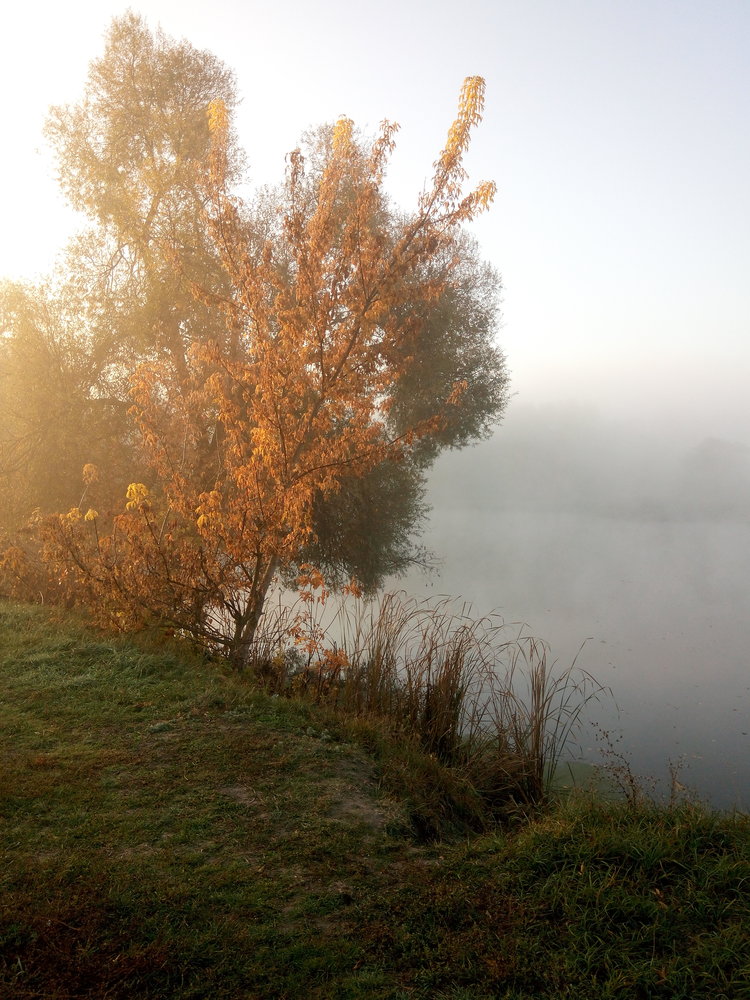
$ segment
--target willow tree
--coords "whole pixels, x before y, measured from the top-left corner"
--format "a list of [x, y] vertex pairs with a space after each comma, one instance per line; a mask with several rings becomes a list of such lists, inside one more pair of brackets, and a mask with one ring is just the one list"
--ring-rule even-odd
[[[91, 221], [89, 229], [70, 249], [63, 270], [85, 285], [88, 297], [98, 302], [105, 330], [116, 331], [122, 358], [128, 363], [163, 353], [180, 365], [192, 340], [216, 335], [210, 311], [201, 310], [163, 251], [166, 245], [180, 250], [183, 267], [206, 285], [221, 280], [221, 271], [204, 225], [204, 195], [199, 179], [199, 167], [208, 155], [211, 141], [205, 109], [212, 100], [222, 100], [230, 111], [237, 103], [235, 75], [212, 54], [148, 29], [142, 18], [131, 12], [113, 20], [102, 57], [92, 62], [82, 100], [77, 105], [52, 107], [45, 131], [56, 152], [61, 188], [73, 206]], [[244, 159], [234, 136], [227, 136], [227, 180], [236, 181], [241, 177]]]
[[49, 554], [97, 605], [137, 618], [147, 612], [224, 647], [237, 663], [245, 659], [274, 576], [297, 568], [323, 540], [315, 527], [334, 509], [340, 512], [331, 558], [353, 509], [344, 498], [360, 483], [398, 484], [402, 469], [408, 482], [419, 485], [422, 472], [442, 446], [463, 443], [483, 433], [504, 406], [506, 379], [502, 356], [492, 345], [484, 319], [462, 341], [460, 325], [440, 315], [489, 308], [474, 291], [487, 287], [462, 227], [490, 205], [496, 188], [488, 182], [465, 194], [464, 158], [483, 107], [484, 82], [478, 76], [465, 80], [457, 114], [428, 186], [411, 214], [394, 213], [384, 192], [384, 178], [397, 127], [385, 122], [373, 141], [361, 138], [350, 120], [341, 118], [314, 150], [310, 166], [299, 148], [289, 156], [286, 179], [270, 204], [245, 206], [233, 193], [231, 108], [219, 97], [206, 109], [210, 148], [197, 177], [204, 230], [220, 268], [219, 280], [204, 282], [179, 240], [162, 242], [163, 253], [212, 322], [192, 336], [184, 355], [157, 354], [140, 365], [132, 381], [133, 411], [151, 472], [151, 485], [131, 483], [127, 508], [106, 532], [99, 528], [97, 511], [76, 508], [49, 523]]
[[[69, 507], [82, 496], [81, 465], [95, 462], [101, 473], [99, 504], [103, 513], [131, 482], [148, 476], [137, 433], [127, 417], [131, 373], [146, 359], [168, 357], [185, 371], [185, 356], [193, 340], [216, 337], [224, 327], [220, 316], [198, 303], [163, 248], [180, 248], [183, 267], [207, 287], [222, 280], [222, 269], [205, 228], [203, 194], [197, 171], [211, 149], [206, 106], [218, 97], [231, 109], [237, 102], [234, 75], [212, 54], [148, 29], [142, 18], [130, 13], [112, 21], [103, 55], [92, 62], [83, 96], [78, 104], [51, 108], [46, 131], [57, 155], [60, 184], [69, 201], [86, 219], [86, 226], [66, 250], [55, 273], [40, 286], [0, 285], [0, 525], [8, 531], [20, 528], [35, 509], [47, 513]], [[228, 171], [235, 180], [242, 175], [243, 158], [235, 142]]]

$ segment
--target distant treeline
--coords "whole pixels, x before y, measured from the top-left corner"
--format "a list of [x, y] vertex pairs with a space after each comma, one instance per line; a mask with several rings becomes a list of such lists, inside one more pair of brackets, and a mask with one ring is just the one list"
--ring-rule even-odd
[[750, 516], [750, 445], [710, 436], [687, 448], [656, 433], [652, 435], [603, 419], [587, 411], [560, 407], [525, 408], [518, 403], [509, 413], [503, 428], [489, 441], [463, 453], [451, 453], [439, 462], [431, 479], [432, 505], [452, 508], [570, 510], [606, 516], [651, 519], [693, 519], [748, 520]]

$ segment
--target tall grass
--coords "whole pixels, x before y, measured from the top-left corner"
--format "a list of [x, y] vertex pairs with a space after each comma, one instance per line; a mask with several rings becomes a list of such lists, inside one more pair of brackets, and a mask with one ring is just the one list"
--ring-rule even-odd
[[328, 704], [346, 715], [381, 720], [400, 736], [416, 741], [423, 752], [460, 773], [492, 808], [538, 804], [547, 796], [554, 770], [575, 732], [586, 704], [605, 690], [575, 662], [560, 670], [550, 660], [549, 646], [495, 615], [474, 618], [470, 606], [447, 599], [420, 602], [401, 593], [390, 593], [378, 601], [342, 600], [335, 607], [309, 598], [299, 606], [274, 605], [262, 621], [250, 667], [261, 681], [278, 693], [299, 693]]

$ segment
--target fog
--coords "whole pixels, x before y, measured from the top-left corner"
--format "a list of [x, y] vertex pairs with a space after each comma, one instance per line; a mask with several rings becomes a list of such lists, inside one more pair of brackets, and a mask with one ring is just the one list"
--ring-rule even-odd
[[575, 406], [530, 406], [513, 401], [504, 424], [489, 442], [441, 458], [431, 479], [428, 499], [433, 508], [424, 541], [436, 557], [432, 574], [415, 573], [397, 583], [418, 596], [448, 594], [470, 600], [477, 615], [498, 609], [507, 622], [525, 622], [530, 632], [548, 641], [561, 667], [570, 663], [584, 642], [578, 663], [611, 689], [614, 696], [591, 707], [579, 750], [586, 761], [601, 762], [603, 742], [592, 723], [605, 728], [639, 775], [663, 778], [670, 760], [681, 765], [680, 781], [717, 805], [750, 804], [750, 676], [748, 652], [748, 574], [750, 570], [750, 447], [746, 441], [641, 430]]
[[[384, 116], [402, 123], [388, 189], [403, 208], [413, 205], [445, 136], [462, 78], [479, 72], [487, 79], [487, 107], [467, 160], [472, 182], [493, 177], [499, 185], [495, 205], [473, 228], [487, 257], [503, 273], [503, 342], [518, 397], [493, 441], [440, 460], [430, 486], [433, 513], [424, 540], [440, 560], [439, 573], [394, 581], [416, 595], [446, 593], [469, 598], [479, 613], [495, 608], [547, 639], [563, 664], [589, 635], [580, 662], [614, 689], [622, 717], [600, 706], [602, 725], [618, 726], [639, 770], [662, 770], [667, 757], [689, 756], [685, 779], [725, 803], [749, 785], [748, 750], [747, 576], [750, 567], [747, 273], [750, 266], [750, 132], [747, 128], [750, 95], [749, 4], [558, 3], [464, 2], [458, 18], [453, 5], [417, 0], [372, 5], [330, 0], [320, 6], [296, 0], [258, 8], [220, 0], [211, 5], [150, 0], [150, 24], [214, 52], [236, 71], [244, 100], [236, 123], [250, 156], [252, 184], [273, 183], [283, 176], [285, 157], [304, 129], [345, 113], [370, 133]], [[87, 61], [101, 52], [102, 32], [122, 6], [112, 0], [73, 0], [65, 5], [15, 5], [6, 17], [3, 90], [24, 97], [6, 103], [6, 130], [14, 145], [0, 166], [0, 274], [26, 278], [45, 270], [78, 222], [57, 195], [54, 166], [40, 140], [48, 104], [79, 100]], [[561, 386], [591, 408], [527, 404], [553, 397]]]

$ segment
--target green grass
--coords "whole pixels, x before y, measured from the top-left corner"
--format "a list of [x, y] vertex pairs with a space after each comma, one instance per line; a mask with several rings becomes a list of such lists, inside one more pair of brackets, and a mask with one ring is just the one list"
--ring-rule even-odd
[[405, 741], [394, 742], [376, 726], [256, 691], [217, 663], [204, 662], [177, 648], [121, 642], [39, 609], [3, 604], [0, 613], [0, 997], [56, 1000], [79, 998], [448, 998], [452, 1000], [585, 998], [750, 998], [750, 820], [745, 816], [721, 816], [689, 804], [668, 809], [574, 797], [531, 817], [469, 836], [480, 815], [471, 786]]

